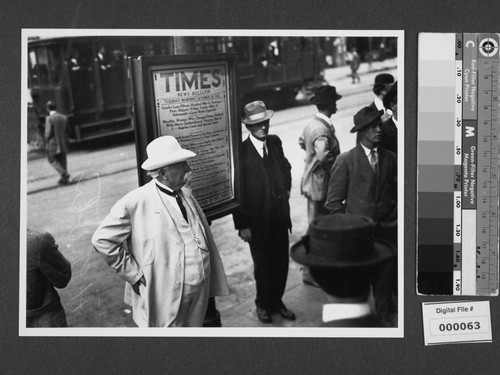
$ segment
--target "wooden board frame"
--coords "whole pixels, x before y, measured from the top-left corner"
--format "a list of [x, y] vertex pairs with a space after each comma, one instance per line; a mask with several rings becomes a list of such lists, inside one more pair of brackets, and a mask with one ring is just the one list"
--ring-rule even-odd
[[[140, 166], [147, 159], [146, 146], [155, 138], [165, 135], [172, 135], [177, 138], [182, 147], [194, 151], [198, 155], [189, 162], [193, 169], [193, 180], [191, 185], [194, 194], [210, 221], [229, 214], [239, 205], [241, 197], [240, 163], [241, 129], [238, 88], [237, 53], [205, 53], [162, 56], [151, 56], [129, 57], [129, 68], [133, 94], [138, 176], [140, 186], [149, 181], [147, 174]], [[187, 111], [179, 106], [187, 107]]]

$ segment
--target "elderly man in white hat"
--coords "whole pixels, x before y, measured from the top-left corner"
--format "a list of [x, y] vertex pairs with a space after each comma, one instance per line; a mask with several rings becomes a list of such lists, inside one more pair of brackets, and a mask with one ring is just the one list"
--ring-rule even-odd
[[133, 318], [138, 327], [197, 327], [203, 324], [209, 296], [228, 295], [228, 289], [222, 263], [205, 216], [189, 189], [185, 187], [191, 170], [187, 161], [196, 155], [192, 152], [182, 148], [173, 136], [162, 136], [152, 141], [147, 147], [148, 159], [141, 165], [153, 179], [148, 183], [132, 191], [118, 201], [96, 231], [92, 239], [93, 246], [126, 283], [125, 292], [125, 303], [133, 307]]

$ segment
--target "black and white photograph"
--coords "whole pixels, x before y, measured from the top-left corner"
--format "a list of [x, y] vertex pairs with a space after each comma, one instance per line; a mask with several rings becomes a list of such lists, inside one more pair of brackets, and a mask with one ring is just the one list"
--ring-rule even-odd
[[404, 32], [400, 30], [260, 30], [40, 29], [22, 29], [21, 183], [20, 188], [19, 336], [168, 336], [247, 337], [404, 337], [403, 276], [404, 253]]

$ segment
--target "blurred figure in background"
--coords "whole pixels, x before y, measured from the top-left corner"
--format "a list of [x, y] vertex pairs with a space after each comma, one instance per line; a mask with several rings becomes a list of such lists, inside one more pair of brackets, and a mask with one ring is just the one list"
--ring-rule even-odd
[[360, 78], [358, 72], [357, 72], [360, 66], [361, 60], [356, 48], [355, 46], [351, 47], [350, 61], [349, 62], [351, 71], [352, 83], [353, 84], [357, 83], [356, 82], [357, 80], [358, 84], [360, 82]]
[[46, 109], [49, 114], [46, 118], [45, 123], [45, 141], [48, 158], [48, 160], [52, 167], [60, 174], [59, 185], [65, 185], [70, 183], [70, 175], [67, 169], [67, 154], [69, 146], [68, 127], [68, 117], [56, 111], [56, 106], [54, 102], [48, 101], [46, 105]]

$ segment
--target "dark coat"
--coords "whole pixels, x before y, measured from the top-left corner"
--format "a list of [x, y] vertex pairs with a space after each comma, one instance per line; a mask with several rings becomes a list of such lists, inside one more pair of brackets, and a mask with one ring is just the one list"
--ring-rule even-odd
[[398, 143], [397, 134], [398, 130], [392, 118], [392, 117], [382, 123], [382, 138], [380, 142], [380, 146], [397, 154], [397, 141]]
[[[249, 228], [251, 229], [253, 241], [265, 243], [268, 239], [270, 223], [272, 198], [269, 178], [262, 158], [257, 151], [249, 138], [242, 143], [242, 200], [241, 204], [233, 213], [233, 217], [235, 228], [239, 230]], [[288, 199], [288, 193], [291, 188], [291, 165], [285, 157], [283, 152], [282, 143], [279, 137], [275, 135], [268, 135], [266, 141], [269, 157], [278, 170], [276, 176], [279, 182], [279, 188], [276, 192], [279, 196], [279, 202], [275, 209], [280, 211], [280, 216], [288, 228], [291, 228], [290, 210]]]
[[394, 153], [378, 146], [378, 178], [376, 179], [362, 146], [358, 144], [355, 148], [338, 156], [332, 168], [325, 207], [330, 213], [348, 213], [366, 216], [371, 218], [376, 222], [394, 222], [397, 218], [397, 159]]
[[26, 305], [27, 311], [27, 318], [35, 318], [60, 307], [60, 298], [55, 288], [65, 288], [71, 278], [71, 264], [62, 254], [59, 250], [52, 235], [46, 232], [39, 232], [29, 229], [27, 231], [27, 296]]

